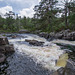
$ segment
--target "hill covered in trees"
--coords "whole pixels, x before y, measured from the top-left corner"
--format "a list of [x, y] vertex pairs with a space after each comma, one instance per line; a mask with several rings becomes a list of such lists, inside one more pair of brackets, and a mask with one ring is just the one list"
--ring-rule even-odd
[[14, 13], [15, 12], [9, 11], [10, 12], [5, 14], [6, 18], [2, 18], [2, 16], [0, 16], [0, 32], [17, 32], [21, 29], [27, 29], [31, 31], [42, 30], [40, 31], [49, 32], [54, 32], [52, 31], [56, 32], [67, 29], [74, 30], [75, 30], [75, 0], [71, 0], [67, 1], [69, 0], [64, 0], [64, 1], [60, 3], [56, 0], [41, 0], [41, 1], [38, 6], [37, 4], [34, 8], [35, 13], [33, 18], [29, 18], [28, 16], [28, 18], [24, 17], [22, 18]]

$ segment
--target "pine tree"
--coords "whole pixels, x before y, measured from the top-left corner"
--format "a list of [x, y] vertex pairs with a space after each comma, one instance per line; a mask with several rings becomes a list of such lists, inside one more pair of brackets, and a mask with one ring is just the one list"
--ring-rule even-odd
[[[58, 1], [56, 0], [41, 0], [40, 4], [36, 6], [35, 5], [34, 11], [37, 13], [34, 14], [34, 18], [37, 18], [41, 26], [40, 26], [43, 30], [45, 28], [46, 29], [52, 29], [52, 27], [53, 18], [55, 18], [58, 11], [58, 7], [57, 9], [56, 4]], [[51, 28], [50, 28], [50, 27], [51, 27]]]

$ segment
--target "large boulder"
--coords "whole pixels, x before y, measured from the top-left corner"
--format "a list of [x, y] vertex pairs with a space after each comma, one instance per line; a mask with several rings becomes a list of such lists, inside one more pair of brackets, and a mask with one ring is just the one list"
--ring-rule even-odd
[[3, 54], [6, 54], [14, 52], [14, 48], [12, 44], [10, 45], [8, 41], [7, 37], [0, 35], [0, 63], [4, 62], [6, 58], [7, 57]]
[[11, 53], [15, 52], [13, 44], [9, 44], [11, 45], [6, 45], [5, 48], [5, 52], [7, 53]]
[[47, 40], [49, 38], [49, 34], [45, 32], [42, 32], [38, 34], [40, 35], [38, 36], [46, 38]]
[[71, 61], [70, 59], [68, 63], [67, 61], [67, 64], [64, 70], [64, 75], [75, 75], [75, 62]]
[[52, 34], [52, 32], [50, 33], [50, 37], [54, 37], [56, 39], [62, 39], [71, 41], [75, 41], [75, 31], [73, 32], [71, 32], [68, 28], [67, 30], [63, 30], [59, 32], [55, 33], [57, 34]]
[[63, 37], [63, 39], [73, 41], [75, 40], [75, 31], [73, 32], [71, 32], [67, 34], [67, 35]]
[[24, 41], [29, 42], [29, 44], [36, 46], [43, 46], [44, 42], [35, 40], [29, 40], [27, 39]]
[[1, 36], [0, 34], [0, 45], [4, 45], [9, 44], [8, 40], [5, 36]]
[[4, 53], [4, 55], [6, 51], [5, 50], [5, 46], [3, 45], [1, 46], [0, 47], [0, 53]]
[[63, 39], [62, 38], [67, 36], [68, 33], [69, 35], [70, 30], [68, 28], [67, 30], [63, 30], [55, 34], [55, 38], [59, 39]]
[[58, 70], [51, 74], [52, 75], [75, 75], [75, 62], [71, 61], [70, 59], [67, 63], [66, 67], [64, 68], [62, 67], [58, 69]]
[[4, 45], [0, 46], [0, 53], [6, 54], [9, 53], [13, 53], [14, 52], [14, 48], [13, 44], [9, 44], [11, 45]]
[[61, 38], [65, 35], [58, 33], [55, 35], [56, 40], [57, 39], [63, 39]]
[[0, 53], [0, 63], [4, 62], [6, 58], [5, 55]]
[[73, 32], [71, 32], [68, 28], [67, 30], [63, 30], [59, 32], [56, 33], [52, 32], [50, 34], [45, 32], [38, 33], [40, 34], [38, 35], [47, 39], [49, 41], [56, 39], [62, 39], [71, 41], [75, 41], [75, 31]]

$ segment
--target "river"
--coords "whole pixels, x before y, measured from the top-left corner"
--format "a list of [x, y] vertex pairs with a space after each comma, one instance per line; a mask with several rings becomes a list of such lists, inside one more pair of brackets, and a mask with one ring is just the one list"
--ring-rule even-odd
[[[14, 53], [10, 56], [7, 58], [8, 65], [9, 65], [5, 71], [8, 73], [5, 75], [49, 75], [54, 71], [55, 71], [61, 67], [57, 67], [55, 64], [56, 60], [58, 60], [60, 55], [66, 52], [64, 51], [66, 50], [63, 50], [60, 48], [61, 47], [55, 44], [56, 43], [72, 44], [75, 45], [75, 41], [71, 42], [70, 41], [58, 40], [54, 40], [50, 42], [46, 40], [46, 39], [33, 34], [15, 34], [18, 36], [15, 38], [8, 37], [9, 43], [14, 45], [15, 53]], [[35, 46], [31, 45], [27, 42], [25, 42], [25, 39], [33, 40], [37, 40], [40, 41], [45, 42], [44, 45], [45, 46]]]

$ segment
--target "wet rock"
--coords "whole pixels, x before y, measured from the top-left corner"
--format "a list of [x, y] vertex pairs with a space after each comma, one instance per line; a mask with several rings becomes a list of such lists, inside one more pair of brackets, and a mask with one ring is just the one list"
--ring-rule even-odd
[[62, 39], [71, 41], [75, 41], [75, 31], [73, 32], [71, 32], [68, 28], [67, 30], [63, 30], [59, 32], [55, 33], [53, 32], [49, 33], [51, 34], [44, 32], [39, 33], [39, 36], [43, 37], [50, 41], [54, 39]]
[[0, 53], [0, 63], [4, 62], [6, 58], [5, 55]]
[[55, 35], [54, 31], [53, 33], [52, 31], [50, 34], [51, 37], [54, 37]]
[[61, 38], [65, 35], [57, 33], [55, 36], [55, 38], [59, 39], [63, 39]]
[[47, 38], [48, 34], [46, 32], [42, 32], [38, 34], [40, 35], [39, 36], [46, 38]]
[[0, 75], [7, 75], [6, 71], [5, 71], [8, 66], [9, 66], [7, 61], [6, 60], [2, 63], [0, 63]]
[[1, 36], [0, 34], [0, 45], [4, 45], [9, 44], [8, 40], [5, 36]]
[[16, 38], [17, 36], [16, 35], [12, 35], [12, 38]]
[[75, 75], [75, 62], [71, 61], [70, 59], [67, 63], [67, 64], [64, 71], [64, 75]]
[[5, 55], [5, 47], [4, 46], [0, 46], [0, 53], [4, 53]]
[[52, 40], [53, 37], [51, 38], [50, 34], [45, 32], [42, 32], [38, 34], [40, 35], [38, 36], [46, 38], [48, 41]]
[[64, 68], [61, 68], [51, 74], [52, 75], [64, 75]]
[[[14, 48], [12, 44], [11, 46], [8, 41], [7, 37], [0, 35], [0, 75], [7, 75], [5, 71], [5, 70], [7, 67], [8, 66], [4, 63], [6, 63], [6, 59], [7, 57], [10, 53], [14, 52]], [[7, 55], [6, 56], [6, 54], [7, 54]], [[5, 64], [5, 65], [4, 66], [4, 64]], [[8, 53], [9, 53], [9, 54], [8, 54]]]
[[64, 68], [62, 67], [50, 75], [75, 75], [75, 62], [71, 61], [70, 59], [67, 63], [66, 67]]
[[11, 45], [6, 45], [5, 48], [6, 53], [11, 53], [15, 52], [13, 44], [9, 44]]
[[59, 39], [63, 39], [62, 38], [67, 36], [67, 35], [70, 31], [68, 28], [67, 30], [63, 30], [55, 34], [55, 38]]
[[14, 47], [11, 43], [10, 45], [4, 45], [0, 46], [0, 53], [6, 54], [4, 53], [8, 54], [6, 53], [10, 53], [14, 52]]
[[25, 33], [30, 33], [30, 31], [28, 30], [23, 29], [18, 32], [22, 34]]
[[36, 46], [43, 46], [44, 42], [35, 40], [29, 40], [27, 39], [24, 41], [29, 42], [29, 44]]
[[66, 30], [64, 30], [59, 32], [55, 34], [55, 38], [60, 39], [69, 40], [70, 41], [74, 41], [75, 39], [75, 31], [73, 32], [72, 32], [68, 29]]
[[68, 33], [65, 37], [64, 35], [63, 39], [73, 41], [75, 40], [75, 32], [72, 32]]

